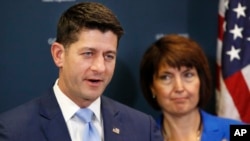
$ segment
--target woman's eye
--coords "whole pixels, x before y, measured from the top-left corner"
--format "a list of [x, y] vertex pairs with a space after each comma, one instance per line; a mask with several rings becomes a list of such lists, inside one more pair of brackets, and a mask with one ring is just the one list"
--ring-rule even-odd
[[184, 74], [184, 77], [186, 81], [192, 81], [195, 76], [195, 74], [191, 72], [188, 72]]
[[162, 82], [166, 84], [169, 84], [172, 80], [172, 76], [170, 75], [163, 75], [159, 77]]
[[162, 80], [169, 80], [170, 78], [170, 76], [168, 75], [164, 75], [160, 77]]
[[185, 74], [185, 76], [189, 78], [193, 76], [193, 73], [189, 73], [191, 72]]

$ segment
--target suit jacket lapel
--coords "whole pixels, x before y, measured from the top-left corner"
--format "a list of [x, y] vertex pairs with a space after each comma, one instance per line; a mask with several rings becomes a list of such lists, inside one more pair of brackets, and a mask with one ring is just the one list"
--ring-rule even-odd
[[52, 89], [51, 88], [49, 92], [46, 96], [41, 99], [40, 106], [40, 113], [41, 117], [40, 120], [42, 127], [43, 132], [46, 137], [48, 140], [49, 141], [56, 141], [54, 140], [62, 141], [71, 141], [71, 139], [65, 122], [61, 111], [59, 106], [55, 97], [55, 95]]
[[218, 125], [221, 123], [217, 123], [216, 119], [205, 112], [201, 110], [201, 114], [203, 122], [203, 132], [201, 140], [207, 141], [214, 140], [218, 140], [218, 141], [222, 139], [223, 138], [223, 134], [221, 129], [219, 128], [222, 128]]
[[104, 132], [104, 140], [107, 141], [115, 141], [117, 140], [122, 141], [124, 136], [123, 133], [125, 130], [122, 125], [120, 114], [120, 112], [112, 103], [112, 101], [109, 101], [111, 100], [103, 96], [101, 98], [101, 109], [103, 118]]

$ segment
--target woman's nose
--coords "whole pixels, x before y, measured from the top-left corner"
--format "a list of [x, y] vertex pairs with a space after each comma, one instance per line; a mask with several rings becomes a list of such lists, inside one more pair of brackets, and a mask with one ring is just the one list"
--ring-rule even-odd
[[180, 77], [176, 77], [175, 80], [175, 92], [179, 93], [183, 91], [184, 89], [183, 82], [181, 78]]

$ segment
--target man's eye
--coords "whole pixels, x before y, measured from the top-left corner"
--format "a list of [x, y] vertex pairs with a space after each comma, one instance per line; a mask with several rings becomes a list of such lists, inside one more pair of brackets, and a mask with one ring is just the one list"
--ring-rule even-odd
[[91, 52], [84, 52], [83, 55], [87, 57], [89, 57], [93, 55], [93, 53]]
[[115, 55], [113, 55], [107, 54], [109, 55], [105, 55], [105, 60], [113, 60], [115, 57]]

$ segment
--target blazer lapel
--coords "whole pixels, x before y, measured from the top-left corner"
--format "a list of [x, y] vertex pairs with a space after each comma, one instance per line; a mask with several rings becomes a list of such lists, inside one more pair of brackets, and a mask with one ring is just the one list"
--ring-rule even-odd
[[40, 107], [41, 123], [43, 132], [46, 137], [48, 141], [56, 141], [54, 140], [63, 141], [71, 141], [71, 139], [65, 122], [61, 111], [56, 99], [54, 93], [52, 89], [50, 89], [49, 94], [42, 98], [40, 103]]
[[112, 106], [112, 101], [109, 99], [103, 96], [101, 98], [101, 109], [103, 118], [104, 132], [104, 140], [107, 141], [122, 141], [124, 136], [123, 133], [125, 130], [122, 125], [121, 121], [120, 112], [113, 104]]
[[213, 140], [217, 141], [218, 139], [218, 141], [222, 140], [224, 135], [223, 134], [222, 130], [219, 128], [222, 128], [218, 125], [221, 124], [215, 120], [217, 119], [215, 119], [211, 116], [205, 112], [201, 110], [201, 114], [203, 122], [203, 133], [201, 139], [203, 141], [208, 141]]

